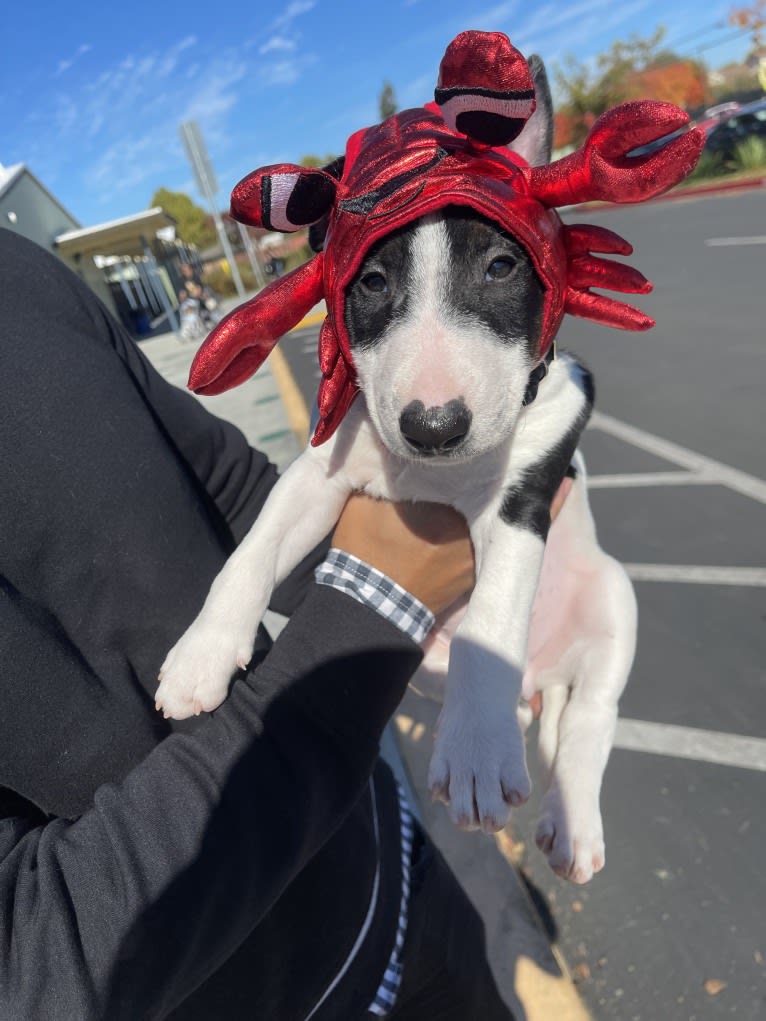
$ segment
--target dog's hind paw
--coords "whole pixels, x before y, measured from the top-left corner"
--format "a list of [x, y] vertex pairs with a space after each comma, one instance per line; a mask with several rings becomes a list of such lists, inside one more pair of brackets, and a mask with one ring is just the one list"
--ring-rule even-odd
[[605, 848], [600, 813], [596, 812], [594, 817], [588, 821], [567, 817], [566, 811], [558, 805], [547, 808], [544, 798], [542, 813], [539, 820], [535, 837], [537, 845], [547, 857], [549, 865], [555, 873], [563, 878], [579, 884], [587, 883], [605, 865]]

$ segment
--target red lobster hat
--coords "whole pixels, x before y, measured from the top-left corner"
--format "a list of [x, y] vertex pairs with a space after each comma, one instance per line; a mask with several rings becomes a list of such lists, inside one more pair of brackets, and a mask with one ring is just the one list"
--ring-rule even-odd
[[518, 135], [535, 109], [534, 86], [527, 62], [503, 34], [470, 31], [455, 37], [442, 59], [434, 103], [391, 116], [381, 124], [356, 132], [348, 141], [340, 180], [327, 171], [282, 164], [262, 168], [243, 179], [232, 192], [231, 215], [244, 224], [291, 232], [326, 219], [325, 250], [230, 313], [205, 340], [192, 363], [189, 385], [198, 394], [217, 394], [249, 379], [283, 335], [324, 297], [328, 312], [319, 336], [319, 359], [323, 375], [318, 396], [320, 419], [312, 443], [319, 444], [332, 435], [359, 391], [344, 315], [345, 292], [371, 246], [387, 234], [428, 213], [453, 205], [472, 208], [506, 229], [528, 251], [545, 290], [540, 356], [545, 357], [566, 312], [622, 329], [645, 330], [655, 322], [631, 305], [590, 292], [591, 287], [646, 294], [652, 287], [640, 273], [626, 264], [593, 256], [591, 252], [630, 255], [632, 246], [611, 231], [591, 225], [564, 225], [553, 207], [597, 200], [636, 202], [658, 195], [683, 179], [694, 167], [704, 143], [704, 132], [694, 128], [652, 154], [631, 158], [626, 154], [687, 124], [689, 115], [672, 104], [650, 101], [627, 102], [599, 117], [581, 149], [548, 166], [532, 167], [506, 146]]

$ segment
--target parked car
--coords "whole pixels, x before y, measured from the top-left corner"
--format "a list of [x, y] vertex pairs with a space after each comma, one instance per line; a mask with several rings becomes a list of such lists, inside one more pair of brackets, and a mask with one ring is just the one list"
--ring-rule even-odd
[[758, 137], [766, 140], [766, 98], [742, 106], [736, 113], [708, 129], [705, 150], [725, 160], [732, 159], [738, 146], [749, 137]]
[[741, 108], [741, 104], [733, 101], [716, 105], [705, 110], [703, 115], [696, 120], [696, 126], [701, 127], [705, 132], [707, 136], [714, 127], [738, 113]]

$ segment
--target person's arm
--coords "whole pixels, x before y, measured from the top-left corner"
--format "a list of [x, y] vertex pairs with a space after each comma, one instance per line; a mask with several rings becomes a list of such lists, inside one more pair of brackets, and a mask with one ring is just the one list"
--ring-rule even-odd
[[96, 793], [94, 807], [74, 822], [57, 820], [33, 829], [16, 817], [0, 821], [0, 928], [0, 1017], [54, 1017], [127, 1019], [161, 1017], [229, 956], [324, 841], [334, 832], [360, 793], [373, 764], [381, 733], [420, 658], [419, 649], [391, 624], [332, 589], [313, 588], [264, 663], [243, 682], [236, 683], [224, 706], [193, 734], [169, 736], [119, 785], [106, 785]]
[[[38, 827], [12, 816], [0, 821], [0, 1017], [159, 1018], [183, 999], [230, 955], [320, 846], [334, 832], [361, 793], [375, 759], [381, 734], [421, 656], [416, 645], [384, 617], [329, 587], [316, 584], [262, 664], [233, 687], [227, 702], [194, 733], [167, 738], [119, 785], [106, 785], [97, 792], [93, 808], [72, 823], [57, 819]], [[472, 558], [467, 531], [458, 546], [418, 537], [400, 519], [382, 524], [395, 549], [405, 547], [412, 582], [437, 611], [471, 584]], [[371, 501], [352, 501], [351, 515], [362, 505], [363, 523], [346, 523], [338, 536], [353, 554], [367, 547], [361, 531], [380, 532], [373, 522], [390, 508]], [[390, 571], [397, 561], [381, 550], [375, 557], [379, 569]]]

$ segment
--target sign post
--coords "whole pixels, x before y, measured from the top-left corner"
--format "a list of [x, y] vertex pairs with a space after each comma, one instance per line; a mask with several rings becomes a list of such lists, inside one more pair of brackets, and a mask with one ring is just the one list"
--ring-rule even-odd
[[197, 186], [210, 207], [218, 235], [226, 258], [229, 264], [233, 280], [240, 299], [245, 298], [245, 290], [215, 198], [220, 189], [198, 125], [196, 121], [182, 122], [179, 128], [181, 140], [192, 168]]

